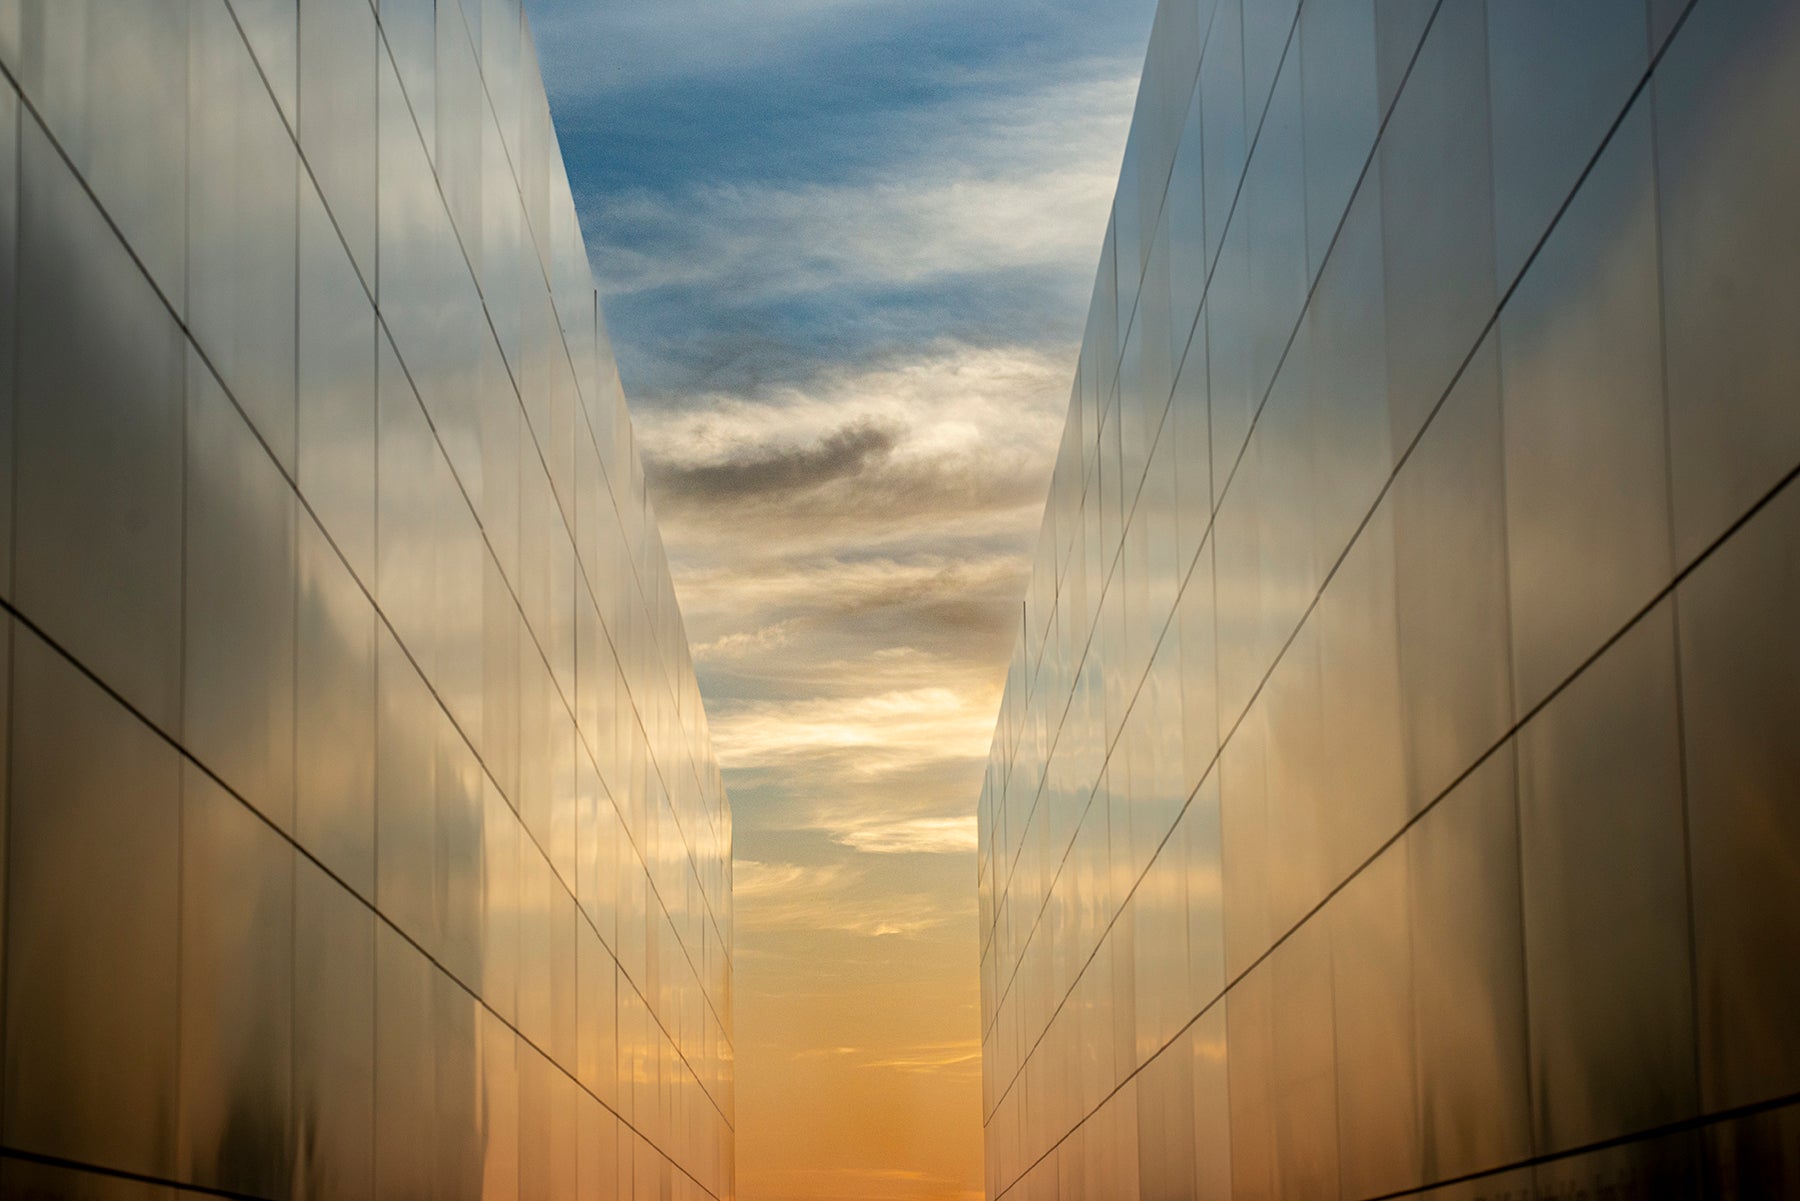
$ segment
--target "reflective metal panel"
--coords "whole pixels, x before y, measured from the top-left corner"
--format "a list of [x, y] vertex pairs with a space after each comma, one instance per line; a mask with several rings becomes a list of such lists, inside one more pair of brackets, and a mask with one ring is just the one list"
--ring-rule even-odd
[[192, 764], [183, 767], [181, 824], [180, 1101], [178, 1169], [182, 1178], [205, 1186], [274, 1199], [286, 1196], [291, 1171], [290, 1110], [293, 1077], [295, 930], [294, 849], [276, 831]]
[[1712, 1195], [1701, 1191], [1701, 1137], [1698, 1131], [1687, 1130], [1537, 1164], [1533, 1171], [1535, 1196], [1634, 1194], [1673, 1201], [1686, 1201]]
[[1393, 466], [1388, 403], [1383, 309], [1368, 299], [1382, 291], [1384, 280], [1379, 179], [1371, 174], [1348, 202], [1327, 264], [1320, 276], [1303, 320], [1312, 427], [1315, 561], [1323, 571], [1336, 562], [1371, 509]]
[[1394, 514], [1399, 645], [1411, 804], [1415, 811], [1440, 795], [1465, 768], [1511, 726], [1513, 715], [1502, 438], [1497, 355], [1491, 337], [1478, 348], [1438, 414], [1396, 476], [1390, 496]]
[[1800, 1106], [1788, 1105], [1776, 1110], [1714, 1125], [1703, 1131], [1706, 1154], [1702, 1182], [1703, 1196], [1731, 1195], [1780, 1197], [1793, 1195], [1800, 1187]]
[[299, 143], [339, 230], [365, 281], [374, 281], [376, 137], [376, 65], [379, 45], [374, 36], [374, 14], [365, 0], [310, 0], [299, 7]]
[[1488, 127], [1486, 2], [1474, 0], [1438, 7], [1412, 63], [1376, 150], [1382, 196], [1389, 404], [1396, 446], [1405, 447], [1415, 437], [1493, 312], [1496, 297], [1492, 251], [1493, 223]]
[[1535, 1146], [1558, 1151], [1662, 1124], [1693, 1112], [1695, 1102], [1693, 1005], [1682, 811], [1673, 614], [1665, 604], [1638, 623], [1527, 725], [1519, 735], [1520, 835]]
[[1451, 1178], [1525, 1158], [1531, 1151], [1527, 1090], [1525, 967], [1519, 888], [1518, 815], [1513, 751], [1510, 746], [1493, 755], [1427, 813], [1405, 837], [1408, 870], [1421, 1144], [1425, 1180]]
[[1508, 0], [1488, 5], [1492, 133], [1494, 166], [1496, 279], [1504, 286], [1516, 277], [1647, 67], [1646, 6], [1638, 0], [1610, 0], [1572, 5], [1549, 0]]
[[1423, 1179], [1414, 1047], [1412, 938], [1408, 860], [1405, 845], [1395, 845], [1355, 877], [1330, 904], [1333, 1022], [1337, 1045], [1337, 1096], [1342, 1196], [1358, 1197], [1388, 1194], [1414, 1187]]
[[[1304, 303], [1308, 283], [1301, 83], [1298, 56], [1285, 59], [1262, 117], [1240, 195], [1240, 211], [1249, 223], [1253, 400], [1264, 396], [1283, 356]], [[1252, 3], [1246, 6], [1246, 16], [1281, 9], [1280, 3]], [[1246, 25], [1246, 70], [1253, 71], [1250, 23]], [[1262, 107], [1256, 91], [1250, 90], [1253, 113]]]
[[1331, 1198], [1338, 1195], [1340, 1178], [1337, 1079], [1337, 1035], [1333, 1017], [1332, 942], [1328, 922], [1309, 922], [1273, 952], [1268, 962], [1273, 1013], [1270, 1038], [1272, 1057], [1271, 1085], [1274, 1116], [1275, 1177], [1279, 1196]]
[[1321, 748], [1320, 786], [1325, 796], [1327, 854], [1324, 879], [1328, 885], [1347, 879], [1401, 827], [1408, 813], [1396, 604], [1394, 539], [1391, 509], [1378, 508], [1325, 590], [1314, 618], [1319, 631], [1321, 674]]
[[12, 758], [8, 807], [6, 1012], [4, 1130], [9, 1147], [169, 1179], [176, 1162], [178, 1009], [177, 972], [180, 925], [180, 760], [177, 753], [58, 652], [22, 629], [14, 629]]
[[[76, 0], [0, 0], [0, 650], [0, 792], [6, 811], [0, 1143], [59, 1167], [0, 1157], [0, 1195], [41, 1200], [199, 1193], [287, 1198], [596, 1196], [733, 1197], [729, 815], [601, 320], [530, 37], [515, 0], [182, 0], [109, 6]], [[1158, 604], [1174, 600], [1173, 501], [1158, 506]], [[1165, 393], [1176, 356], [1171, 331], [1160, 342]], [[1171, 670], [1155, 689], [1170, 710], [1179, 692]]]
[[[181, 608], [183, 344], [179, 327], [34, 120], [22, 118], [20, 154], [19, 286], [34, 302], [20, 310], [15, 439], [14, 595], [22, 613], [93, 668], [131, 704], [164, 729], [178, 728]], [[84, 351], [87, 345], [105, 346], [104, 354]]]
[[269, 88], [289, 125], [294, 125], [296, 110], [298, 11], [302, 6], [298, 0], [229, 0], [230, 5]]
[[1791, 469], [1800, 452], [1800, 411], [1791, 401], [1800, 373], [1800, 348], [1789, 334], [1800, 322], [1800, 301], [1785, 281], [1794, 277], [1800, 248], [1780, 231], [1800, 198], [1800, 104], [1800, 14], [1778, 0], [1772, 3], [1695, 5], [1653, 77], [1658, 203], [1677, 561], [1686, 565]]
[[1205, 221], [1207, 262], [1210, 268], [1219, 254], [1236, 198], [1247, 153], [1243, 44], [1243, 0], [1218, 0], [1200, 61], [1197, 80], [1201, 119], [1202, 187]]
[[176, 1190], [129, 1178], [95, 1172], [78, 1171], [23, 1159], [8, 1158], [0, 1162], [0, 1196], [21, 1201], [38, 1197], [64, 1197], [86, 1201], [174, 1201], [180, 1195]]
[[0, 374], [0, 454], [0, 579], [0, 598], [12, 595], [13, 557], [13, 463], [15, 387], [17, 355], [18, 253], [18, 147], [20, 107], [17, 94], [9, 84], [0, 84]]
[[301, 182], [299, 203], [298, 328], [296, 481], [311, 510], [358, 577], [370, 586], [375, 583], [376, 437], [376, 328], [374, 311], [332, 219], [310, 182]]
[[[183, 303], [187, 236], [187, 158], [189, 25], [192, 12], [212, 5], [196, 6], [188, 0], [151, 0], [122, 7], [105, 0], [16, 0], [10, 5], [17, 28], [16, 57], [8, 64], [13, 77], [48, 131], [130, 245], [159, 293], [178, 310]], [[28, 186], [37, 173], [27, 170], [23, 177]]]
[[[1373, 149], [1380, 115], [1376, 81], [1376, 7], [1374, 0], [1313, 0], [1301, 6], [1297, 45], [1302, 72], [1306, 157], [1305, 195], [1309, 278], [1316, 276]], [[1380, 352], [1379, 338], [1372, 350]]]
[[436, 1062], [432, 1052], [434, 966], [400, 935], [384, 924], [376, 930], [374, 1157], [375, 1196], [431, 1196], [437, 1148], [435, 1125]]
[[1678, 596], [1690, 865], [1692, 874], [1703, 1102], [1712, 1109], [1765, 1101], [1800, 1089], [1800, 1050], [1788, 1036], [1800, 997], [1800, 979], [1786, 967], [1800, 961], [1800, 933], [1793, 922], [1768, 917], [1795, 912], [1800, 869], [1800, 745], [1793, 736], [1800, 706], [1793, 684], [1800, 675], [1800, 643], [1793, 617], [1800, 609], [1800, 566], [1794, 551], [1800, 532], [1800, 491], [1791, 484], [1681, 586]]
[[[1796, 16], [1778, 3], [1475, 3], [1166, 1], [1159, 10], [1022, 624], [978, 807], [985, 1146], [989, 1197], [1431, 1197], [1462, 1201], [1580, 1196], [1780, 1195], [1795, 1179], [1786, 1112], [1720, 1124], [1722, 1114], [1790, 1098], [1800, 1082], [1791, 920], [1800, 840], [1791, 817], [1800, 666], [1792, 652], [1796, 521], [1790, 275]], [[1163, 309], [1169, 308], [1173, 395], [1163, 410]]]
[[190, 354], [188, 373], [183, 671], [183, 735], [190, 753], [283, 830], [293, 826], [295, 767], [295, 505], [293, 491], [204, 363]]
[[[1639, 103], [1626, 118], [1510, 299], [1499, 325], [1506, 458], [1509, 567], [1517, 707], [1534, 707], [1613, 631], [1649, 600], [1670, 577], [1667, 457], [1663, 408], [1649, 106]], [[1578, 572], [1589, 582], [1576, 592], [1566, 582]]]
[[1227, 1006], [1215, 1005], [1203, 1013], [1189, 1030], [1193, 1048], [1194, 1120], [1194, 1201], [1223, 1201], [1232, 1196], [1231, 1137], [1229, 1128], [1230, 1110], [1227, 1051]]
[[348, 1201], [365, 1201], [373, 1196], [375, 1049], [375, 915], [360, 901], [302, 857], [295, 865], [294, 978], [305, 985], [294, 992], [293, 1047], [294, 1196], [299, 1197], [340, 1197]]
[[310, 517], [299, 518], [296, 613], [294, 830], [298, 840], [344, 883], [364, 897], [373, 898], [375, 882], [374, 831], [376, 772], [376, 620], [374, 611], [347, 568]]
[[298, 161], [291, 137], [230, 11], [223, 4], [192, 5], [189, 65], [187, 319], [190, 333], [282, 467], [291, 473], [294, 461], [296, 252], [294, 235]]
[[1277, 1196], [1275, 1173], [1274, 1109], [1277, 1099], [1273, 1060], [1273, 1025], [1270, 969], [1265, 965], [1236, 982], [1224, 999], [1229, 1098], [1228, 1120], [1231, 1197], [1270, 1198]]

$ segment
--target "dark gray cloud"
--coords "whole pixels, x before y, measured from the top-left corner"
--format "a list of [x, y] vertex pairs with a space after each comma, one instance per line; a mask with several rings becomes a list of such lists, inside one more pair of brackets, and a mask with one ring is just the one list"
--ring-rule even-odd
[[857, 422], [837, 429], [815, 444], [802, 446], [743, 446], [722, 460], [684, 463], [650, 456], [645, 459], [646, 476], [660, 510], [672, 513], [695, 505], [706, 507], [744, 502], [765, 502], [810, 492], [838, 479], [855, 476], [889, 456], [897, 442], [896, 431], [868, 422]]
[[833, 542], [852, 547], [860, 540], [880, 538], [887, 547], [951, 546], [955, 538], [939, 523], [997, 517], [1041, 508], [1045, 482], [1042, 464], [997, 458], [991, 462], [953, 456], [896, 455], [901, 436], [891, 429], [849, 425], [811, 446], [791, 448], [753, 447], [725, 460], [691, 463], [647, 458], [648, 485], [664, 527], [678, 535], [705, 534], [710, 542], [803, 548]]
[[748, 571], [752, 555], [899, 554], [936, 547], [945, 552], [972, 533], [996, 534], [1012, 552], [1042, 507], [1051, 452], [1059, 439], [1066, 392], [1064, 355], [947, 346], [867, 370], [841, 369], [809, 391], [786, 389], [759, 400], [715, 394], [715, 405], [641, 415], [637, 428], [649, 468], [649, 486], [666, 533], [686, 556], [705, 550], [711, 564], [726, 559]]

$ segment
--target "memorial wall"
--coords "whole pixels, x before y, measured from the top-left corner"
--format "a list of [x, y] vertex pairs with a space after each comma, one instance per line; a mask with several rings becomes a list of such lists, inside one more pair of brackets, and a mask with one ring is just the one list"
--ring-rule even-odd
[[9, 1198], [519, 1199], [733, 1197], [731, 819], [530, 37], [516, 0], [275, 0], [0, 0], [0, 649], [5, 861], [0, 1193]]
[[1800, 1193], [1800, 626], [1800, 292], [1800, 9], [1774, 0], [1165, 0], [1157, 15], [979, 810], [984, 1111], [988, 1198], [1773, 1197]]

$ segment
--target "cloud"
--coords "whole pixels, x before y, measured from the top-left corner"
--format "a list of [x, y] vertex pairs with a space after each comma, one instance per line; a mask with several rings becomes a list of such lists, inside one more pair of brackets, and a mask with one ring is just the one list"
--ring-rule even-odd
[[896, 820], [876, 819], [848, 825], [835, 833], [838, 842], [855, 850], [876, 853], [973, 853], [977, 847], [978, 834], [975, 816], [970, 814], [956, 817], [924, 817]]
[[696, 175], [651, 186], [626, 180], [602, 192], [577, 190], [577, 198], [629, 392], [640, 408], [703, 405], [712, 390], [752, 394], [766, 382], [807, 381], [815, 370], [912, 350], [948, 336], [973, 344], [1072, 342], [1091, 280], [1116, 174], [1137, 64], [1120, 59], [1067, 78], [1018, 81], [889, 115], [858, 135], [860, 166], [844, 175], [770, 178]]
[[979, 1040], [964, 1040], [903, 1048], [896, 1053], [891, 1049], [880, 1057], [868, 1059], [858, 1065], [867, 1068], [897, 1070], [935, 1075], [951, 1068], [977, 1069], [981, 1058], [981, 1046]]
[[734, 915], [739, 930], [750, 934], [780, 932], [805, 934], [825, 931], [872, 938], [917, 937], [942, 927], [961, 914], [930, 893], [877, 892], [869, 888], [866, 875], [847, 864], [801, 865], [740, 858], [734, 862]]
[[1008, 552], [983, 556], [926, 554], [900, 559], [883, 557], [850, 559], [836, 555], [769, 560], [737, 573], [725, 564], [681, 578], [684, 620], [696, 639], [695, 658], [713, 719], [747, 704], [858, 698], [931, 687], [988, 698], [962, 713], [977, 743], [991, 731], [993, 714], [980, 712], [981, 704], [998, 701], [996, 659], [1006, 654], [1016, 633], [1017, 607], [1029, 564], [1023, 555]]
[[899, 767], [951, 758], [985, 757], [994, 719], [984, 696], [977, 700], [964, 692], [942, 687], [919, 688], [851, 698], [827, 697], [746, 704], [720, 713], [711, 720], [713, 741], [722, 764], [733, 769], [785, 766], [793, 761], [843, 751], [857, 751], [853, 772], [868, 779]]
[[972, 346], [948, 342], [883, 361], [820, 371], [803, 385], [781, 385], [752, 397], [728, 393], [697, 395], [679, 409], [651, 409], [636, 422], [662, 526], [680, 570], [690, 572], [724, 562], [737, 571], [778, 556], [853, 550], [857, 556], [935, 549], [955, 552], [955, 539], [987, 539], [1016, 553], [1022, 530], [1036, 530], [1066, 408], [1075, 357], [1074, 347]]
[[691, 648], [691, 655], [696, 662], [704, 660], [726, 660], [747, 657], [787, 644], [789, 628], [787, 623], [783, 622], [754, 629], [730, 631], [710, 641], [694, 644]]
[[930, 80], [936, 92], [952, 88], [972, 69], [1005, 65], [1036, 74], [1098, 49], [1141, 58], [1151, 10], [1149, 4], [1093, 6], [1090, 0], [991, 0], [974, 14], [962, 0], [607, 0], [526, 0], [544, 76], [554, 96], [608, 98], [648, 91], [714, 92], [722, 88], [755, 91], [777, 109], [788, 93], [858, 95], [863, 108], [888, 100], [896, 82]]
[[648, 455], [644, 466], [650, 485], [664, 508], [675, 509], [690, 501], [711, 505], [806, 492], [834, 480], [859, 474], [868, 462], [884, 460], [893, 449], [897, 438], [893, 432], [865, 420], [840, 427], [812, 445], [799, 447], [776, 445], [733, 446], [723, 459], [705, 462], [672, 462]]
[[611, 306], [621, 297], [658, 288], [717, 286], [733, 301], [782, 297], [848, 285], [893, 288], [999, 271], [1050, 268], [1064, 286], [1086, 288], [1116, 178], [1121, 142], [1115, 114], [1129, 105], [1137, 74], [1134, 68], [1074, 84], [1058, 81], [898, 118], [888, 136], [898, 154], [854, 177], [840, 180], [696, 181], [678, 191], [636, 189], [611, 195], [591, 210], [602, 230], [626, 236], [602, 238], [596, 253], [597, 271]]
[[1059, 440], [1073, 353], [1021, 346], [979, 348], [947, 343], [905, 360], [823, 373], [807, 387], [781, 387], [752, 398], [723, 395], [702, 408], [651, 411], [639, 422], [640, 442], [656, 468], [652, 481], [708, 706], [713, 740], [735, 796], [756, 785], [755, 822], [763, 829], [821, 833], [845, 852], [861, 855], [967, 855], [974, 849], [973, 798], [992, 733], [1002, 672], [1030, 562], [1024, 548], [1041, 517], [1050, 463]]
[[798, 1060], [836, 1058], [862, 1069], [889, 1070], [936, 1075], [946, 1070], [980, 1064], [981, 1046], [979, 1040], [960, 1040], [914, 1046], [875, 1048], [851, 1046], [811, 1047], [796, 1051], [792, 1057]]
[[[792, 162], [820, 137], [816, 127], [777, 137], [762, 158], [783, 168], [698, 160], [669, 177], [630, 171], [575, 182], [575, 196], [634, 409], [704, 406], [712, 392], [752, 395], [768, 382], [807, 382], [817, 371], [913, 351], [949, 336], [971, 344], [1073, 342], [1088, 293], [1116, 177], [1138, 66], [1135, 54], [1113, 54], [1039, 74], [976, 67], [963, 84], [920, 101], [916, 80], [899, 96], [850, 97], [830, 160], [796, 172]], [[722, 147], [740, 139], [729, 129], [699, 135]]]
[[[723, 568], [694, 576], [686, 591], [685, 619], [695, 631], [724, 631], [696, 644], [694, 660], [706, 669], [728, 670], [734, 666], [765, 672], [769, 679], [837, 695], [830, 684], [841, 680], [855, 694], [934, 682], [961, 688], [972, 657], [986, 665], [995, 640], [1008, 641], [1015, 631], [1013, 608], [1026, 571], [1022, 556], [984, 559], [927, 557], [911, 560], [884, 559], [849, 561], [837, 558], [767, 565], [765, 571], [735, 577]], [[768, 694], [771, 700], [787, 693], [785, 689]]]
[[[998, 684], [971, 678], [952, 688], [941, 680], [883, 693], [856, 693], [839, 685], [838, 696], [803, 695], [791, 700], [757, 699], [723, 705], [711, 715], [714, 744], [724, 768], [761, 801], [759, 827], [820, 834], [838, 847], [865, 855], [969, 855], [976, 847], [976, 830], [967, 783], [978, 779], [993, 730]], [[866, 670], [878, 680], [897, 662], [905, 672], [921, 665], [926, 656], [902, 655], [867, 663]], [[780, 796], [765, 802], [761, 791], [773, 788]]]
[[[559, 92], [611, 92], [644, 85], [739, 74], [753, 65], [765, 67], [788, 60], [806, 47], [828, 43], [852, 18], [878, 16], [883, 8], [899, 8], [899, 0], [649, 0], [614, 0], [602, 6], [590, 0], [532, 0], [529, 8], [547, 82]], [[633, 46], [633, 54], [605, 53], [607, 44]]]
[[734, 898], [752, 902], [789, 896], [798, 890], [827, 891], [841, 883], [848, 873], [842, 865], [809, 866], [781, 863], [768, 863], [742, 858], [735, 861], [733, 887]]

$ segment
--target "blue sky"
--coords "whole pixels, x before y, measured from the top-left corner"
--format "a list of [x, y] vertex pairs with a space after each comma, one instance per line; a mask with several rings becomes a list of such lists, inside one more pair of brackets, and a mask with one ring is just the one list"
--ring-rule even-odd
[[1152, 0], [764, 0], [527, 0], [540, 62], [650, 480], [735, 814], [738, 906], [736, 977], [740, 1187], [744, 1201], [821, 1197], [921, 1199], [980, 1195], [979, 1088], [973, 813], [1152, 18]]
[[949, 336], [979, 344], [1067, 338], [1082, 315], [1100, 238], [1093, 205], [1109, 197], [1150, 18], [1148, 4], [997, 1], [976, 5], [894, 0], [658, 0], [534, 0], [531, 9], [543, 70], [630, 393], [638, 406], [681, 405], [697, 392], [803, 379], [819, 366], [880, 355]]

